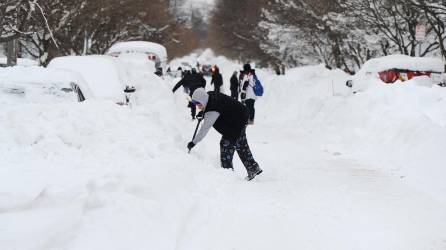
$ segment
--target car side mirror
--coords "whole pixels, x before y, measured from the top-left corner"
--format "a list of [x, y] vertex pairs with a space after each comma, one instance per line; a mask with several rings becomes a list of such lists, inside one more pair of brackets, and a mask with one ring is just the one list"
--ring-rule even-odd
[[347, 82], [346, 80], [346, 86], [350, 88], [352, 88], [353, 84], [352, 80], [348, 80]]

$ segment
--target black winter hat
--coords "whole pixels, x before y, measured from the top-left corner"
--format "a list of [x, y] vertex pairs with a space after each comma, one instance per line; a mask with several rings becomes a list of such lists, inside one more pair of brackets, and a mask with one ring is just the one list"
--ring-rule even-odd
[[245, 64], [243, 67], [244, 71], [246, 72], [251, 71], [251, 67], [250, 64]]

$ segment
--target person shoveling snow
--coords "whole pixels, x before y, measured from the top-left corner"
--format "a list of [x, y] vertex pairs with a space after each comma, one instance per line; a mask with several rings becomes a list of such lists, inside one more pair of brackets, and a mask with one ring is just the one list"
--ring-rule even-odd
[[246, 133], [246, 128], [248, 120], [248, 114], [245, 106], [239, 102], [226, 95], [212, 91], [206, 92], [204, 88], [197, 88], [192, 96], [192, 103], [202, 110], [204, 119], [202, 127], [190, 143], [186, 146], [190, 150], [205, 137], [212, 125], [222, 136], [220, 141], [221, 161], [221, 167], [227, 169], [233, 169], [232, 161], [235, 149], [236, 150], [248, 173], [246, 180], [251, 180], [262, 172], [257, 162], [255, 161], [248, 144]]

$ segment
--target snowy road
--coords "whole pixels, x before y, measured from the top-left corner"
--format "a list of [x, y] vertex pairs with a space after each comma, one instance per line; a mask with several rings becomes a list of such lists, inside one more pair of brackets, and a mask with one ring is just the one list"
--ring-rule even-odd
[[[236, 166], [236, 178], [229, 174], [224, 175], [225, 180], [218, 179], [212, 182], [212, 188], [203, 189], [206, 198], [199, 201], [206, 208], [196, 214], [186, 222], [195, 225], [182, 239], [180, 249], [196, 249], [201, 243], [202, 249], [275, 249], [278, 245], [282, 249], [446, 249], [446, 223], [445, 204], [436, 201], [410, 188], [400, 177], [385, 175], [372, 166], [363, 165], [350, 159], [345, 159], [340, 152], [331, 152], [325, 149], [323, 143], [316, 141], [311, 136], [297, 135], [295, 131], [287, 131], [277, 132], [278, 124], [262, 125], [260, 121], [247, 132], [254, 153], [264, 170], [263, 174], [252, 184], [241, 181], [244, 171], [240, 161]], [[207, 155], [215, 154], [215, 148], [206, 150]], [[212, 139], [212, 144], [218, 145], [218, 136]], [[198, 154], [203, 154], [203, 148], [197, 148]], [[209, 181], [204, 175], [200, 183]]]

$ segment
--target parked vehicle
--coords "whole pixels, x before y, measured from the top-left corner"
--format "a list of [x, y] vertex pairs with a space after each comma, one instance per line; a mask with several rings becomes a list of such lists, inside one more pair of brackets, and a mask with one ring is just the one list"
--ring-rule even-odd
[[119, 104], [125, 104], [126, 100], [124, 90], [126, 88], [125, 83], [121, 82], [121, 77], [119, 72], [123, 70], [118, 68], [117, 60], [108, 56], [103, 56], [97, 55], [95, 56], [72, 56], [58, 57], [53, 59], [48, 66], [48, 68], [53, 69], [62, 70], [70, 74], [71, 78], [75, 80], [72, 87], [73, 87], [78, 95], [80, 101], [87, 99], [91, 99], [110, 100]]
[[41, 103], [64, 102], [75, 102], [77, 99], [77, 95], [73, 90], [71, 85], [67, 82], [63, 83], [57, 82], [59, 83], [54, 82], [28, 83], [15, 82], [15, 83], [4, 84], [0, 84], [0, 89], [2, 101], [0, 102], [12, 101], [16, 101], [22, 103]]
[[432, 84], [444, 85], [443, 81], [444, 69], [444, 64], [441, 59], [424, 57], [414, 57], [403, 55], [392, 55], [383, 57], [371, 59], [365, 63], [358, 72], [350, 80], [346, 82], [346, 86], [359, 90], [362, 88], [361, 84], [371, 78], [379, 79], [381, 83], [392, 84], [398, 81], [402, 82], [413, 79], [413, 78], [423, 76], [430, 78]]
[[127, 42], [119, 42], [110, 47], [106, 53], [108, 55], [115, 57], [120, 57], [125, 54], [141, 54], [145, 56], [145, 59], [155, 62], [155, 68], [154, 73], [160, 76], [163, 75], [166, 67], [167, 59], [167, 51], [165, 47], [160, 44], [151, 42], [143, 41], [131, 41]]
[[201, 64], [200, 70], [204, 76], [212, 76], [213, 69], [211, 68], [213, 68], [212, 65], [208, 64], [203, 64], [202, 66]]

